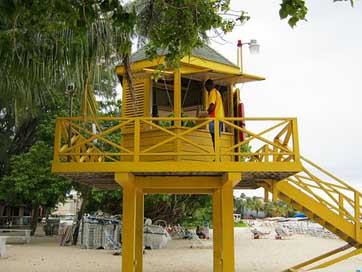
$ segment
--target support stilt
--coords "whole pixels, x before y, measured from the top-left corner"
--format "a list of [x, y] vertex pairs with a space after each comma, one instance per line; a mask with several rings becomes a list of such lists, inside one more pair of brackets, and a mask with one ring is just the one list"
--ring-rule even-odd
[[222, 272], [222, 258], [221, 253], [222, 255], [221, 233], [221, 191], [222, 190], [218, 189], [214, 191], [213, 196], [213, 260], [214, 264], [213, 268], [214, 268], [213, 272]]
[[221, 189], [221, 212], [222, 232], [221, 230], [222, 236], [222, 264], [223, 272], [231, 272], [235, 271], [234, 254], [234, 232], [233, 201], [233, 181], [228, 179], [224, 184]]
[[116, 182], [122, 185], [123, 191], [123, 205], [122, 218], [123, 222], [122, 231], [122, 272], [135, 272], [136, 258], [135, 250], [136, 246], [136, 237], [135, 233], [136, 227], [136, 189], [133, 175], [125, 173], [117, 173], [115, 176]]
[[136, 264], [136, 268], [135, 272], [142, 272], [143, 270], [143, 238], [144, 216], [144, 195], [141, 189], [137, 189], [136, 192], [136, 239], [135, 244]]

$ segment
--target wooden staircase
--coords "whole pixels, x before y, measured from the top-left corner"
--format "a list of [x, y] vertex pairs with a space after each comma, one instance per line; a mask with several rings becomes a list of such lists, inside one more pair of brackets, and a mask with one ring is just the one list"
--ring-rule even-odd
[[[272, 193], [274, 201], [278, 198], [288, 203], [299, 211], [302, 212], [312, 220], [324, 227], [348, 243], [347, 245], [289, 269], [289, 271], [300, 271], [300, 269], [310, 266], [316, 262], [320, 262], [329, 257], [329, 260], [311, 268], [311, 270], [326, 267], [335, 263], [346, 259], [358, 254], [362, 253], [361, 202], [361, 193], [315, 164], [305, 158], [301, 157], [303, 164], [303, 171], [283, 180], [268, 180], [258, 181], [254, 183], [254, 189], [256, 184], [261, 187]], [[337, 258], [331, 260], [331, 256], [339, 254]], [[341, 253], [346, 250], [350, 251], [342, 256]], [[250, 181], [248, 183], [250, 187]]]

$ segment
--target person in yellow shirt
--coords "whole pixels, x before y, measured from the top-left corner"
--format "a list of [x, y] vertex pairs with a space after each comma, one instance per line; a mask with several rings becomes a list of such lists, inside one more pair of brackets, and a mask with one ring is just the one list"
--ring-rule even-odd
[[[207, 111], [210, 117], [215, 118], [224, 118], [224, 111], [223, 106], [222, 97], [220, 93], [215, 87], [215, 86], [214, 82], [210, 79], [205, 82], [205, 87], [208, 92], [208, 102], [209, 106]], [[209, 126], [209, 130], [211, 135], [214, 149], [215, 151], [215, 136], [214, 125], [214, 121], [212, 121]], [[223, 130], [223, 124], [220, 120], [219, 123], [219, 135], [221, 135], [221, 131]]]

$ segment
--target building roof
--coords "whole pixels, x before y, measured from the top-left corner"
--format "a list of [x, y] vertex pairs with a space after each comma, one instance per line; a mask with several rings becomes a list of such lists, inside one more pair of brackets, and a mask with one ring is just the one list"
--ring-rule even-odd
[[[192, 56], [223, 64], [234, 67], [238, 67], [237, 66], [219, 53], [207, 45], [204, 45], [204, 46], [192, 49]], [[135, 52], [131, 57], [131, 63], [146, 60], [147, 58], [144, 47]], [[162, 55], [161, 49], [158, 53], [160, 55]], [[165, 52], [162, 54], [166, 54]]]

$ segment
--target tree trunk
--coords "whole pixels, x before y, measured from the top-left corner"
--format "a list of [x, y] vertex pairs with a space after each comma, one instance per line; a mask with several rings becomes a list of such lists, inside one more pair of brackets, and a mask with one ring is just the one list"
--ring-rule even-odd
[[31, 228], [31, 235], [32, 237], [35, 233], [37, 227], [39, 215], [39, 210], [40, 206], [39, 204], [35, 204], [33, 207], [33, 218]]
[[77, 244], [78, 236], [80, 225], [82, 219], [90, 196], [91, 190], [89, 187], [85, 187], [82, 193], [82, 203], [80, 209], [77, 214], [77, 220], [74, 231], [73, 236], [73, 245], [75, 245]]

